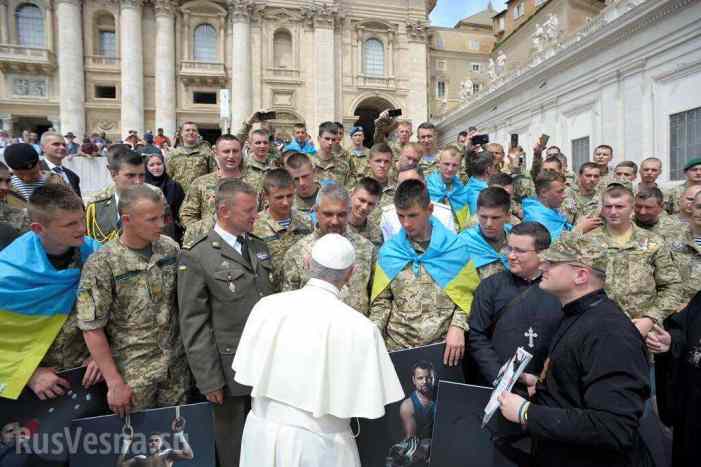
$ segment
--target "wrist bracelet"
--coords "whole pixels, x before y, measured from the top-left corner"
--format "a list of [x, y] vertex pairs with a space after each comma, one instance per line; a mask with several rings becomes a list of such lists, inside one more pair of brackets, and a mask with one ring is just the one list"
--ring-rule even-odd
[[523, 414], [524, 408], [528, 403], [528, 401], [523, 401], [518, 410], [518, 420], [520, 424], [523, 424]]

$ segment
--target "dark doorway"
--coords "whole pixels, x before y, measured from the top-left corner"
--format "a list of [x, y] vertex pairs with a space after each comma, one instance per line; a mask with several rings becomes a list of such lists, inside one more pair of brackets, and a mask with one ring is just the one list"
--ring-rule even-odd
[[382, 111], [393, 108], [392, 104], [383, 98], [377, 97], [373, 97], [364, 100], [358, 105], [354, 113], [358, 118], [355, 124], [363, 127], [365, 136], [364, 143], [367, 148], [371, 147], [374, 143], [374, 133], [375, 127], [374, 122]]
[[221, 136], [222, 132], [220, 128], [203, 128], [199, 127], [199, 132], [203, 140], [205, 140], [210, 143], [213, 147], [218, 137]]

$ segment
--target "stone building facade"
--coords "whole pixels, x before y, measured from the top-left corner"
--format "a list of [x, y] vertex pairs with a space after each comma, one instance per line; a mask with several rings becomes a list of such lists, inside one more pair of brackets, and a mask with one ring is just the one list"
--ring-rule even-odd
[[[41, 130], [51, 127], [80, 136], [102, 130], [114, 138], [125, 136], [132, 129], [140, 133], [162, 127], [169, 136], [185, 121], [197, 122], [205, 135], [212, 136], [229, 126], [235, 130], [252, 111], [263, 108], [277, 111], [276, 127], [289, 130], [295, 122], [304, 121], [311, 130], [324, 120], [342, 121], [347, 127], [359, 120], [369, 126], [378, 112], [387, 108], [402, 108], [405, 116], [418, 124], [428, 116], [428, 16], [436, 0], [387, 0], [380, 3], [363, 0], [292, 1], [281, 0], [0, 0], [0, 123], [14, 134], [29, 128]], [[220, 89], [230, 90], [231, 114], [220, 115]]]

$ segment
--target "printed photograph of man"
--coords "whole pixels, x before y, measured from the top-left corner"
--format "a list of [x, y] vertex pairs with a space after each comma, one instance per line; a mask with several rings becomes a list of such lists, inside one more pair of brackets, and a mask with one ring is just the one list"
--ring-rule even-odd
[[147, 439], [147, 443], [148, 455], [139, 454], [130, 459], [126, 459], [130, 447], [132, 442], [133, 432], [125, 434], [121, 452], [116, 462], [115, 467], [172, 467], [178, 460], [189, 460], [194, 458], [194, 454], [184, 434], [185, 419], [178, 417], [173, 420], [171, 427], [173, 434], [172, 439], [173, 447], [164, 449], [163, 436], [160, 432], [152, 432]]

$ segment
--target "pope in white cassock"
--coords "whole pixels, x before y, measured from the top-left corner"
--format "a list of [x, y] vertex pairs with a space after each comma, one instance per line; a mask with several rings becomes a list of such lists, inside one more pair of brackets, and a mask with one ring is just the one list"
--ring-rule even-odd
[[404, 399], [404, 394], [378, 328], [362, 314], [339, 300], [339, 291], [352, 275], [355, 253], [351, 243], [340, 235], [331, 233], [320, 238], [313, 246], [310, 262], [310, 280], [302, 289], [268, 296], [259, 301], [248, 318], [233, 363], [236, 382], [252, 387], [252, 408], [247, 417], [242, 440], [240, 467], [361, 467], [358, 451], [350, 425], [350, 419], [356, 417], [372, 419], [385, 415], [385, 405]]

